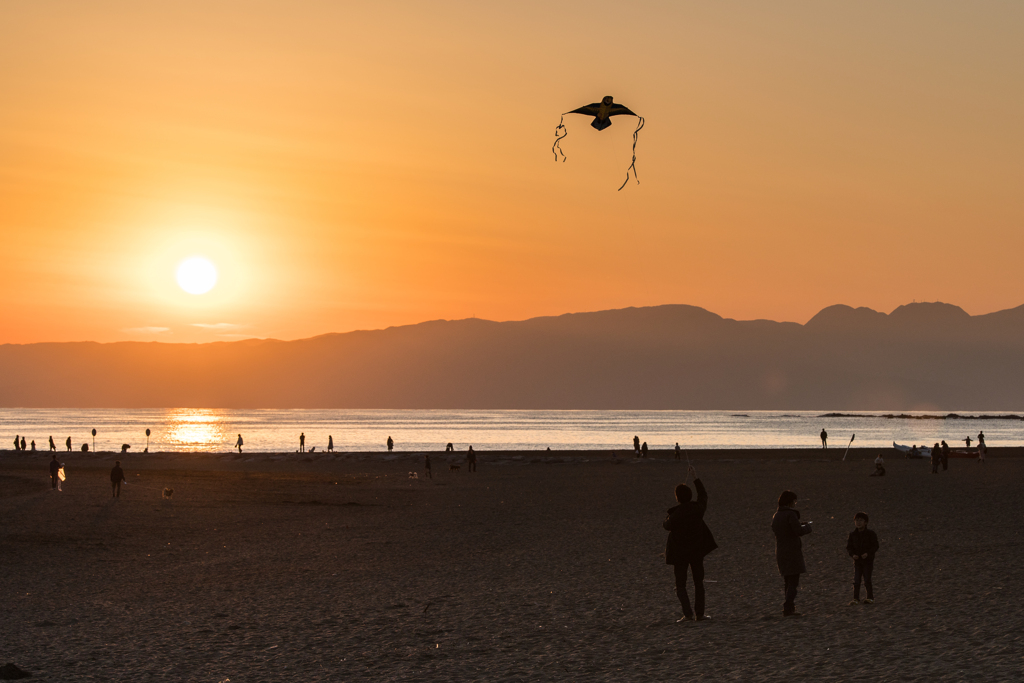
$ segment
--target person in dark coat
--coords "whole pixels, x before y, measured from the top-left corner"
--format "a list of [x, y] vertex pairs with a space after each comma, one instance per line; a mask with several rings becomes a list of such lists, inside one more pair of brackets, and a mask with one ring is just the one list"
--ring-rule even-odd
[[55, 454], [49, 464], [49, 470], [51, 478], [51, 489], [57, 489], [58, 485], [58, 474], [61, 466], [57, 459]]
[[112, 497], [119, 497], [121, 483], [125, 480], [125, 476], [120, 461], [115, 461], [115, 465], [110, 474], [110, 480], [112, 484]]
[[467, 459], [468, 467], [468, 472], [476, 472], [477, 467], [476, 454], [471, 444], [468, 449]]
[[646, 458], [648, 454], [648, 448], [646, 440], [642, 445], [641, 448], [642, 458]]
[[[707, 493], [701, 481], [696, 475], [694, 468], [690, 466], [687, 474], [692, 479], [697, 492], [697, 501], [692, 501], [692, 491], [685, 483], [677, 485], [675, 495], [678, 505], [668, 510], [663, 526], [669, 532], [665, 555], [667, 564], [674, 565], [676, 592], [684, 614], [680, 622], [706, 619], [705, 610], [704, 569], [703, 560], [706, 555], [718, 547], [709, 528], [703, 520], [707, 507]], [[687, 594], [686, 583], [688, 567], [692, 574], [694, 586], [694, 605], [692, 610]]]
[[633, 438], [633, 444], [636, 457], [640, 457], [640, 442], [639, 437], [635, 435]]
[[867, 528], [869, 517], [865, 512], [857, 512], [854, 519], [856, 529], [850, 533], [847, 546], [847, 552], [853, 558], [855, 566], [854, 585], [854, 599], [848, 604], [853, 605], [859, 604], [860, 589], [862, 577], [866, 590], [866, 598], [863, 603], [869, 604], [873, 603], [872, 576], [874, 557], [879, 548], [877, 536], [874, 531]]
[[20, 436], [16, 435], [14, 442], [15, 451], [19, 451], [21, 450], [20, 441]]
[[935, 443], [931, 451], [931, 459], [932, 473], [937, 475], [941, 454], [941, 450], [939, 444]]
[[941, 463], [943, 471], [945, 471], [948, 469], [949, 449], [950, 451], [948, 444], [943, 440], [941, 443]]
[[72, 444], [71, 437], [69, 436], [66, 441], [66, 447], [68, 452], [72, 452]]
[[803, 557], [801, 536], [811, 533], [811, 523], [800, 523], [800, 512], [794, 508], [798, 499], [794, 492], [786, 490], [780, 496], [777, 510], [772, 520], [772, 530], [776, 537], [776, 557], [779, 570], [784, 579], [785, 587], [785, 601], [783, 607], [783, 616], [802, 616], [794, 610], [799, 581], [799, 575], [806, 572], [806, 568]]
[[388, 453], [392, 451], [394, 446], [394, 442], [390, 436], [387, 439], [386, 446], [387, 444]]

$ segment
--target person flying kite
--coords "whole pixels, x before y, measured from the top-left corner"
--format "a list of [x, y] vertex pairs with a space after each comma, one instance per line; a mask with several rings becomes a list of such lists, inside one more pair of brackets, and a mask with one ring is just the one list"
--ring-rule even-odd
[[598, 103], [594, 103], [584, 106], [563, 114], [559, 124], [556, 128], [555, 139], [552, 149], [556, 162], [560, 153], [564, 162], [566, 157], [560, 146], [560, 142], [568, 135], [564, 122], [564, 116], [570, 114], [580, 114], [594, 117], [591, 126], [601, 132], [612, 125], [610, 117], [618, 115], [629, 115], [638, 117], [638, 125], [633, 135], [633, 155], [631, 164], [627, 169], [626, 179], [619, 190], [623, 189], [628, 181], [630, 169], [639, 184], [636, 173], [635, 164], [636, 159], [635, 152], [639, 131], [644, 127], [644, 118], [623, 105], [614, 103], [612, 96], [606, 96]]

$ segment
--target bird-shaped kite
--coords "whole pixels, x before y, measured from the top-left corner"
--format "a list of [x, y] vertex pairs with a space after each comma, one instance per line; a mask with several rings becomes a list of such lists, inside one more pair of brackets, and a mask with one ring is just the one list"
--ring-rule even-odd
[[639, 131], [644, 127], [644, 118], [623, 105], [614, 103], [612, 96], [605, 96], [600, 103], [593, 103], [563, 114], [555, 133], [555, 141], [552, 148], [556, 162], [560, 153], [564, 162], [566, 158], [560, 146], [560, 141], [568, 135], [564, 122], [564, 116], [568, 114], [581, 114], [595, 117], [591, 123], [592, 127], [599, 131], [606, 129], [612, 125], [610, 117], [618, 115], [629, 115], [638, 117], [638, 125], [633, 135], [633, 152], [632, 163], [627, 169], [626, 179], [619, 190], [623, 189], [629, 179], [629, 170], [633, 171], [634, 178], [639, 182], [636, 176], [635, 163], [636, 159], [635, 152]]

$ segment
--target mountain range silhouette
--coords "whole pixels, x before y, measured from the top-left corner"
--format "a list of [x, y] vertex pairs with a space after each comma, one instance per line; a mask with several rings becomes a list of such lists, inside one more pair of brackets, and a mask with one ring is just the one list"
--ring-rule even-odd
[[764, 320], [736, 321], [694, 306], [672, 305], [569, 314], [504, 323], [475, 319], [429, 322], [380, 330], [329, 334], [296, 341], [258, 340], [193, 344], [142, 342], [0, 345], [0, 407], [394, 408], [838, 410], [1021, 410], [1024, 406], [1024, 306], [975, 317], [946, 303], [911, 303], [886, 313], [840, 305], [826, 307], [805, 324]]

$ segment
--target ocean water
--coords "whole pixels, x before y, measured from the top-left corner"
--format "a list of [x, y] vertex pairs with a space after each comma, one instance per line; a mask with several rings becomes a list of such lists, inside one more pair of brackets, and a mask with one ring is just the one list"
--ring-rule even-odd
[[65, 439], [70, 436], [75, 450], [88, 443], [101, 451], [117, 451], [126, 442], [136, 454], [147, 446], [146, 428], [151, 431], [148, 444], [151, 451], [231, 452], [239, 434], [243, 435], [246, 452], [292, 452], [298, 449], [300, 432], [305, 434], [307, 448], [326, 449], [329, 435], [333, 436], [335, 451], [383, 451], [390, 435], [398, 451], [442, 450], [450, 441], [458, 451], [473, 445], [475, 450], [594, 450], [631, 449], [634, 434], [654, 449], [671, 448], [677, 442], [684, 448], [803, 448], [820, 446], [819, 431], [827, 429], [830, 448], [844, 448], [855, 433], [854, 446], [887, 447], [893, 443], [930, 445], [944, 439], [953, 447], [963, 446], [963, 439], [984, 430], [989, 446], [1024, 446], [1024, 421], [1007, 413], [986, 413], [988, 419], [929, 419], [946, 413], [908, 412], [914, 419], [882, 417], [873, 412], [824, 417], [825, 411], [780, 412], [675, 411], [424, 410], [233, 410], [211, 409], [0, 409], [0, 448], [11, 449], [16, 434], [36, 441], [37, 449], [47, 451], [49, 435], [63, 452]]

